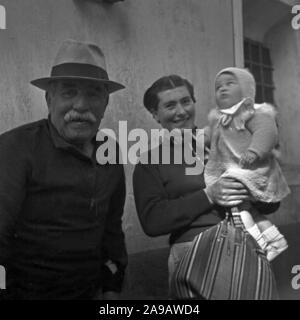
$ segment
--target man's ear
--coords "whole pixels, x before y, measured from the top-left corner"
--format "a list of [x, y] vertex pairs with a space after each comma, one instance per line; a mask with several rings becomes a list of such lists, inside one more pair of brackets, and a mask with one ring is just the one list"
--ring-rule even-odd
[[51, 97], [48, 90], [47, 92], [46, 90], [45, 97], [48, 107], [48, 109], [51, 101]]

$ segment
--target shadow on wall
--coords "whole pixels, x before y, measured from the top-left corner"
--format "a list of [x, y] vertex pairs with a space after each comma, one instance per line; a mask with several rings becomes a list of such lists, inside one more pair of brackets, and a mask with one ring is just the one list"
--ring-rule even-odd
[[[129, 300], [160, 300], [168, 298], [168, 277], [167, 264], [169, 248], [161, 248], [163, 249], [152, 250], [135, 254], [129, 256], [129, 263], [126, 282], [122, 295], [122, 299]], [[274, 270], [278, 287], [280, 300], [300, 300], [300, 223], [296, 223], [279, 227], [281, 231], [285, 236], [289, 244], [288, 250], [276, 258], [272, 263]], [[299, 275], [291, 273], [294, 265], [299, 265], [298, 271]], [[293, 288], [292, 283], [293, 278], [299, 289]]]

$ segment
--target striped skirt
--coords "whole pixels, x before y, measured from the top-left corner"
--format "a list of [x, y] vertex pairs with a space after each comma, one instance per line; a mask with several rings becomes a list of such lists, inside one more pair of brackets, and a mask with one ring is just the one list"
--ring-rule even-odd
[[244, 300], [268, 300], [277, 299], [277, 293], [275, 280], [273, 272], [269, 262], [263, 252], [249, 233], [245, 232], [242, 228], [234, 226], [230, 219], [226, 219], [215, 226], [196, 236], [192, 245], [183, 257], [174, 273], [171, 283], [171, 298], [176, 299]]

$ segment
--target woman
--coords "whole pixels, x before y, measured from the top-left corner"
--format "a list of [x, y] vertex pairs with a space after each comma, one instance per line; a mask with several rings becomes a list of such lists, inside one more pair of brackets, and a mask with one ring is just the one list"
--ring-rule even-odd
[[[170, 279], [179, 261], [190, 245], [194, 237], [200, 233], [223, 220], [225, 216], [225, 207], [233, 207], [249, 199], [248, 192], [240, 182], [224, 178], [220, 179], [208, 188], [204, 182], [203, 172], [193, 175], [186, 175], [186, 168], [192, 166], [183, 162], [177, 165], [171, 155], [170, 164], [144, 164], [140, 163], [136, 165], [133, 177], [133, 185], [137, 212], [144, 231], [148, 236], [157, 236], [170, 234], [169, 242], [171, 247], [168, 264]], [[146, 92], [144, 96], [144, 105], [162, 127], [170, 131], [174, 129], [195, 129], [195, 103], [194, 90], [191, 83], [177, 75], [170, 75], [158, 79]], [[279, 204], [267, 205], [255, 203], [256, 208], [266, 214], [270, 213], [278, 209]], [[171, 140], [170, 152], [172, 155], [177, 147]], [[162, 148], [161, 144], [158, 148]]]

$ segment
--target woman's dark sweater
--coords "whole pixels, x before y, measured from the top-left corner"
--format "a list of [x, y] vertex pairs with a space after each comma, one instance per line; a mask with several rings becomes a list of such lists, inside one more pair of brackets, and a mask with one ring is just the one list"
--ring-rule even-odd
[[[136, 165], [133, 176], [133, 184], [136, 207], [140, 222], [145, 233], [150, 236], [157, 236], [170, 234], [170, 244], [180, 242], [190, 241], [199, 233], [221, 221], [225, 216], [225, 209], [216, 205], [212, 205], [209, 201], [204, 191], [205, 185], [203, 172], [196, 175], [186, 175], [186, 168], [193, 167], [193, 165], [181, 164], [174, 164], [171, 157], [170, 164], [162, 164], [160, 160], [158, 164], [144, 164], [140, 163]], [[261, 213], [268, 214], [273, 212], [278, 209], [279, 203], [272, 204], [256, 203], [255, 206]], [[171, 154], [174, 154], [174, 145], [171, 143]], [[150, 160], [150, 150], [148, 155]]]

